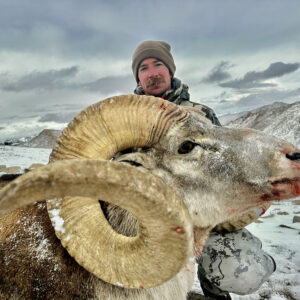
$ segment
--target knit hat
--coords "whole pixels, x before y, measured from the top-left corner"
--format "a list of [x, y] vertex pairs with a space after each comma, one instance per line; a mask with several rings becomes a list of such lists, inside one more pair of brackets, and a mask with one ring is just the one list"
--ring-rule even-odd
[[163, 41], [144, 41], [137, 47], [133, 55], [132, 60], [132, 68], [134, 76], [137, 82], [139, 82], [138, 75], [138, 68], [140, 64], [144, 59], [149, 58], [156, 58], [163, 62], [168, 68], [172, 76], [174, 75], [176, 68], [171, 52], [170, 53], [171, 48], [169, 44]]

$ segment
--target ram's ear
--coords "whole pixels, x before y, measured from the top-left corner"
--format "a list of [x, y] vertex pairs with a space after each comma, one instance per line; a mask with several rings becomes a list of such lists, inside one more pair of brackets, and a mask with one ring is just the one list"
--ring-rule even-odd
[[121, 162], [127, 163], [133, 166], [140, 167], [142, 167], [148, 170], [152, 170], [156, 168], [156, 164], [153, 158], [148, 154], [144, 152], [132, 152], [130, 153], [120, 153], [115, 160]]

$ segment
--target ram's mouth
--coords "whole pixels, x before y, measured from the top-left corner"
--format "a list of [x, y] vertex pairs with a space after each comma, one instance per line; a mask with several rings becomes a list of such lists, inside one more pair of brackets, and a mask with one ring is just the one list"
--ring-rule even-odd
[[270, 182], [271, 189], [270, 193], [263, 194], [260, 198], [263, 202], [269, 201], [273, 201], [286, 199], [293, 198], [300, 196], [300, 177], [297, 177], [293, 178], [284, 178]]

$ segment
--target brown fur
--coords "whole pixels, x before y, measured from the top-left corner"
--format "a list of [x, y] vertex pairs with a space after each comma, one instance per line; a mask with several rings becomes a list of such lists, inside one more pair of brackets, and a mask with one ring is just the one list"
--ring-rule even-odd
[[129, 290], [111, 285], [94, 276], [79, 265], [75, 261], [62, 246], [59, 239], [56, 236], [47, 212], [45, 200], [16, 210], [0, 218], [0, 264], [1, 268], [0, 277], [0, 299], [101, 299], [98, 294], [105, 295], [105, 299], [134, 299], [131, 297], [137, 297], [141, 299], [152, 299], [149, 295], [145, 295], [142, 290]]
[[4, 181], [0, 181], [0, 189], [2, 189], [5, 185], [9, 183], [9, 182]]
[[0, 190], [5, 186], [11, 182], [13, 180], [19, 176], [21, 174], [4, 174], [6, 175], [2, 175], [0, 178]]
[[[70, 299], [79, 298], [84, 299], [89, 298], [93, 298], [94, 292], [94, 283], [95, 278], [88, 272], [75, 263], [61, 245], [60, 241], [56, 237], [47, 212], [45, 202], [40, 202], [25, 208], [19, 209], [1, 218], [0, 221], [1, 230], [0, 235], [0, 265], [6, 268], [1, 267], [0, 279], [1, 291], [5, 291], [5, 295], [0, 293], [0, 299], [9, 299], [8, 295], [21, 299], [51, 299], [56, 298]], [[15, 220], [19, 220], [16, 224]]]

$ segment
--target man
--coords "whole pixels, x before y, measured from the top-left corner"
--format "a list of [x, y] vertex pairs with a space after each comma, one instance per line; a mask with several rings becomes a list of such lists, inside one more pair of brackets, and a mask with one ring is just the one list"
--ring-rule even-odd
[[206, 106], [195, 103], [190, 101], [190, 96], [188, 92], [188, 86], [184, 84], [178, 79], [174, 77], [174, 75], [176, 68], [173, 58], [170, 51], [170, 45], [165, 42], [159, 41], [146, 41], [138, 46], [133, 56], [132, 67], [133, 73], [138, 85], [134, 92], [135, 94], [144, 95], [151, 95], [163, 98], [178, 105], [191, 106], [201, 109], [212, 122], [216, 125], [221, 125], [213, 111]]
[[[241, 294], [248, 294], [253, 292], [259, 288], [262, 283], [268, 279], [275, 269], [275, 263], [273, 259], [261, 249], [261, 243], [259, 239], [253, 236], [250, 232], [245, 229], [241, 229], [233, 232], [213, 233], [212, 232], [206, 243], [206, 249], [198, 260], [198, 275], [204, 294], [215, 299], [230, 299], [229, 292]], [[189, 106], [195, 107], [203, 111], [205, 115], [215, 125], [222, 126], [212, 110], [206, 106], [190, 101], [190, 96], [188, 92], [188, 86], [173, 76], [176, 68], [171, 52], [171, 48], [168, 43], [161, 41], [144, 41], [138, 46], [133, 55], [132, 62], [132, 70], [137, 83], [134, 93], [140, 95], [150, 95], [163, 98], [178, 105]]]

